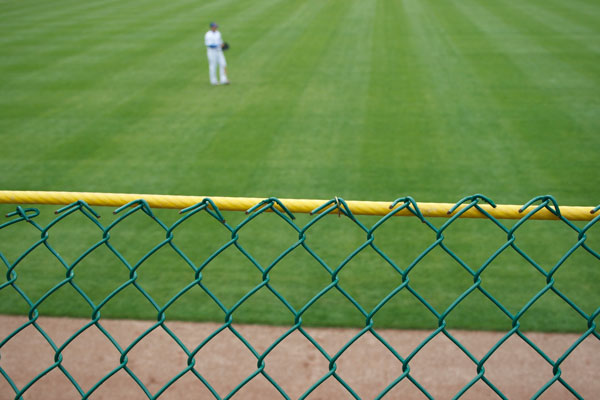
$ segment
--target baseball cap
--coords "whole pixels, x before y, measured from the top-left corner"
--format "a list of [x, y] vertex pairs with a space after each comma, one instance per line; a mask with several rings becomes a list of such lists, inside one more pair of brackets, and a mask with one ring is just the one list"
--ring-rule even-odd
[[211, 22], [210, 25], [210, 27], [218, 27], [217, 23], [213, 22]]

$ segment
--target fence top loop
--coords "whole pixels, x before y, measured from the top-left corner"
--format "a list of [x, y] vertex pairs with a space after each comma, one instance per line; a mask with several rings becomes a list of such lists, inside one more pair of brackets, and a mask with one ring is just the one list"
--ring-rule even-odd
[[[552, 212], [559, 217], [561, 216], [561, 212], [557, 202], [553, 196], [549, 195], [544, 195], [535, 197], [529, 201], [519, 210], [519, 214], [526, 210], [529, 206], [538, 201], [541, 201], [542, 203], [540, 208], [544, 207]], [[554, 209], [548, 207], [548, 203], [553, 203]]]
[[75, 210], [83, 208], [90, 212], [93, 215], [97, 218], [98, 218], [102, 217], [84, 201], [83, 200], [79, 200], [77, 201], [59, 209], [55, 211], [57, 215], [70, 210], [75, 209]]
[[291, 219], [295, 219], [295, 216], [288, 209], [279, 199], [274, 197], [271, 197], [261, 201], [257, 204], [250, 208], [245, 212], [247, 215], [255, 211], [263, 206], [267, 209], [272, 209], [276, 205], [280, 207]]
[[494, 208], [497, 208], [496, 204], [493, 201], [487, 197], [483, 195], [479, 194], [475, 194], [475, 195], [465, 197], [456, 203], [447, 213], [449, 215], [456, 211], [458, 207], [465, 203], [469, 201], [475, 204], [475, 205], [478, 204], [479, 200], [483, 200]]
[[403, 202], [405, 207], [422, 221], [424, 221], [424, 218], [418, 205], [416, 201], [410, 196], [406, 196], [396, 199], [389, 207], [389, 209], [392, 209], [401, 202]]
[[152, 217], [154, 217], [154, 215], [150, 206], [146, 200], [142, 198], [141, 198], [129, 202], [118, 208], [114, 211], [113, 210], [113, 214], [117, 214], [126, 209], [130, 207], [136, 206], [133, 210], [139, 209], [141, 208], [146, 214]]
[[221, 213], [219, 209], [215, 204], [210, 198], [205, 198], [200, 202], [189, 207], [180, 210], [179, 214], [189, 213], [190, 212], [193, 214], [199, 211], [206, 209], [209, 214], [213, 215], [216, 219], [225, 224], [225, 220]]

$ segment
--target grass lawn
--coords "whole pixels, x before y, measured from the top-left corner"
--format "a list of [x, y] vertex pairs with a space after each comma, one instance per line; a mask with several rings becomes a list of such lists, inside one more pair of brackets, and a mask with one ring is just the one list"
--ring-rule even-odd
[[[600, 186], [595, 175], [600, 149], [600, 6], [596, 1], [424, 0], [212, 0], [40, 1], [0, 2], [0, 190], [50, 190], [258, 197], [307, 198], [390, 201], [408, 194], [421, 202], [450, 202], [480, 192], [501, 204], [522, 204], [537, 195], [551, 194], [563, 205], [599, 205]], [[474, 281], [438, 247], [409, 274], [417, 290], [442, 311]], [[545, 278], [513, 253], [500, 256], [482, 278], [514, 313], [545, 285]], [[342, 270], [340, 284], [369, 309], [397, 286], [399, 277], [378, 255], [364, 252]], [[305, 252], [295, 251], [272, 270], [273, 284], [298, 308], [326, 285], [332, 277]], [[229, 307], [260, 282], [260, 273], [235, 251], [227, 251], [206, 268], [205, 282]], [[597, 257], [578, 251], [556, 273], [557, 284], [588, 314], [600, 306], [600, 271]], [[476, 270], [506, 239], [506, 235], [489, 221], [459, 221], [447, 231], [447, 244]], [[193, 271], [165, 248], [140, 266], [139, 282], [162, 304], [193, 278]], [[522, 245], [548, 271], [578, 239], [572, 230], [556, 222], [531, 222], [521, 231]], [[381, 228], [376, 239], [403, 269], [436, 238], [416, 219], [399, 218]], [[299, 238], [295, 231], [271, 215], [259, 217], [240, 232], [240, 240], [264, 266]], [[333, 269], [366, 238], [347, 219], [329, 218], [311, 228], [308, 239]], [[96, 303], [128, 278], [128, 272], [103, 248], [76, 268], [76, 275]], [[527, 329], [585, 331], [587, 323], [560, 300], [546, 295], [523, 318]], [[144, 217], [135, 215], [116, 228], [112, 239], [133, 264], [165, 235]], [[36, 299], [64, 277], [64, 269], [39, 248], [16, 268], [20, 282]], [[231, 236], [224, 228], [200, 216], [178, 231], [177, 243], [199, 261]], [[211, 87], [202, 37], [214, 19], [232, 48], [226, 53], [231, 86]], [[505, 329], [507, 317], [474, 294], [452, 313], [449, 322], [453, 327]], [[100, 238], [97, 229], [72, 217], [51, 230], [53, 242], [69, 262]], [[438, 323], [405, 292], [377, 314], [376, 323], [391, 327], [431, 327]], [[365, 320], [346, 299], [334, 294], [323, 297], [303, 319], [313, 325], [362, 325]], [[262, 289], [234, 314], [240, 322], [290, 323], [289, 311]], [[197, 287], [170, 308], [171, 319], [223, 319], [223, 314]], [[156, 318], [156, 310], [130, 286], [119, 301], [108, 302], [102, 316]], [[19, 224], [0, 231], [0, 250], [10, 263], [40, 235]], [[40, 310], [48, 314], [89, 315], [89, 308], [65, 289], [45, 301]], [[0, 313], [22, 312], [27, 307], [10, 287], [0, 290]], [[48, 222], [55, 207], [42, 207], [41, 225]], [[169, 224], [178, 218], [173, 211], [156, 212]], [[600, 234], [589, 233], [590, 246], [599, 252]], [[113, 218], [110, 210], [100, 210], [105, 227]], [[244, 218], [240, 213], [225, 216], [233, 226]], [[298, 216], [298, 227], [308, 223], [310, 216]], [[363, 218], [365, 224], [372, 227], [377, 218]], [[0, 206], [2, 213], [14, 210], [14, 206]]]

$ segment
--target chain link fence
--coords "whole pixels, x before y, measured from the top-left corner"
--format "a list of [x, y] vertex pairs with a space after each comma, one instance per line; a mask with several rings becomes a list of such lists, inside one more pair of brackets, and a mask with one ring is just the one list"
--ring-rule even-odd
[[[518, 337], [539, 355], [552, 371], [552, 377], [532, 397], [540, 397], [553, 385], [561, 385], [577, 398], [583, 398], [562, 376], [561, 366], [586, 339], [600, 340], [596, 322], [600, 309], [597, 296], [586, 296], [586, 305], [561, 289], [557, 276], [574, 254], [586, 254], [590, 293], [600, 293], [600, 284], [596, 279], [600, 265], [600, 253], [590, 243], [589, 236], [600, 218], [599, 207], [586, 209], [579, 226], [564, 216], [555, 200], [549, 196], [536, 197], [517, 211], [514, 225], [509, 226], [489, 210], [503, 208], [482, 195], [474, 195], [463, 199], [445, 211], [448, 218], [439, 228], [423, 213], [419, 204], [409, 197], [400, 198], [388, 205], [388, 212], [369, 225], [359, 219], [346, 201], [340, 198], [325, 201], [311, 212], [304, 224], [298, 224], [296, 216], [281, 200], [270, 198], [259, 202], [249, 209], [239, 223], [229, 224], [217, 204], [210, 197], [180, 211], [181, 216], [170, 223], [164, 222], [144, 199], [132, 201], [114, 210], [116, 218], [107, 225], [102, 225], [98, 212], [81, 199], [56, 211], [57, 216], [46, 224], [38, 224], [40, 210], [18, 206], [0, 226], [0, 232], [11, 238], [16, 227], [28, 226], [37, 232], [37, 238], [17, 254], [7, 248], [13, 241], [4, 238], [0, 244], [0, 255], [6, 278], [0, 282], [0, 295], [18, 299], [19, 306], [3, 308], [3, 313], [24, 313], [28, 321], [0, 340], [0, 358], [7, 344], [26, 329], [35, 328], [54, 352], [54, 362], [24, 385], [18, 385], [0, 360], [0, 373], [14, 393], [3, 393], [1, 397], [27, 398], [28, 390], [50, 372], [60, 371], [70, 382], [82, 398], [92, 398], [97, 389], [117, 373], [125, 371], [150, 400], [157, 398], [184, 376], [192, 376], [204, 385], [216, 399], [233, 397], [246, 385], [259, 375], [265, 378], [283, 398], [291, 398], [281, 385], [266, 370], [267, 356], [292, 334], [301, 333], [328, 362], [328, 372], [314, 381], [300, 398], [308, 397], [327, 380], [336, 380], [352, 398], [361, 398], [337, 371], [337, 362], [341, 356], [365, 335], [372, 335], [402, 366], [402, 371], [376, 398], [383, 398], [402, 382], [410, 382], [425, 398], [434, 398], [411, 373], [411, 362], [432, 340], [441, 335], [449, 339], [476, 366], [476, 375], [453, 397], [460, 398], [476, 384], [485, 384], [500, 398], [507, 398], [486, 375], [486, 361], [511, 338]], [[256, 369], [227, 393], [219, 393], [197, 367], [201, 361], [199, 352], [224, 330], [231, 332], [256, 359]], [[166, 332], [187, 357], [186, 366], [159, 390], [151, 393], [147, 382], [143, 382], [128, 365], [129, 353], [157, 329]], [[477, 357], [452, 334], [447, 322], [474, 295], [496, 308], [510, 326], [483, 357]], [[542, 326], [548, 329], [576, 331], [579, 336], [560, 357], [551, 358], [523, 332], [521, 321], [548, 294], [560, 301], [580, 323], [576, 329], [564, 324], [553, 327], [552, 322]], [[63, 364], [63, 352], [89, 329], [98, 329], [119, 353], [119, 365], [88, 388], [82, 387]], [[435, 326], [421, 343], [408, 353], [401, 354], [378, 331], [377, 321], [383, 310], [399, 296], [408, 296], [425, 310]], [[305, 315], [323, 299], [333, 293], [361, 317], [360, 331], [335, 353], [328, 352], [308, 331]], [[266, 290], [282, 308], [287, 330], [264, 351], [258, 351], [236, 328], [237, 317], [243, 307]], [[515, 308], [486, 288], [486, 271], [507, 253], [520, 258], [529, 271], [543, 280], [543, 286]], [[486, 220], [503, 236], [502, 242], [477, 265], [466, 261], [448, 246], [447, 232], [456, 221], [470, 214]], [[119, 343], [103, 325], [109, 305], [124, 293], [132, 291], [142, 296], [151, 307], [155, 323], [130, 343]], [[553, 265], [543, 266], [518, 244], [517, 237], [528, 223], [542, 214], [564, 226], [572, 239], [572, 244]], [[433, 251], [439, 252], [469, 276], [470, 284], [446, 304], [434, 300], [412, 278]], [[89, 321], [63, 343], [55, 342], [38, 322], [45, 305], [63, 288], [70, 288], [85, 305]], [[217, 312], [200, 318], [223, 323], [195, 347], [186, 346], [169, 327], [168, 321], [180, 319], [180, 314], [170, 314], [176, 303], [190, 292], [198, 290]], [[315, 263], [328, 281], [306, 300], [300, 302], [274, 284], [272, 277], [285, 259], [299, 251]], [[398, 282], [367, 304], [345, 281], [345, 271], [351, 268], [352, 262], [368, 252], [396, 276]], [[378, 244], [377, 234], [398, 215], [410, 215], [422, 223], [429, 239], [422, 248], [410, 248], [417, 255], [408, 261], [398, 259]], [[244, 245], [239, 236], [258, 216], [273, 215], [296, 235], [294, 242], [264, 262], [263, 257]], [[185, 263], [189, 277], [174, 294], [158, 299], [142, 281], [145, 263], [167, 249]], [[328, 218], [346, 221], [363, 235], [360, 243], [333, 265], [323, 253], [323, 248], [309, 243], [310, 232]], [[233, 270], [233, 274], [251, 273], [260, 277], [255, 285], [225, 299], [224, 294], [235, 285], [216, 288], [207, 282], [205, 276], [218, 258], [231, 251], [242, 257], [251, 272]], [[132, 259], [114, 241], [114, 231], [127, 220], [141, 216], [158, 226], [164, 238]], [[100, 250], [108, 254], [126, 274], [102, 295], [92, 294], [78, 279], [82, 263]], [[53, 243], [54, 233], [63, 221], [78, 216], [93, 225], [96, 238], [92, 244], [70, 260], [63, 256]], [[178, 237], [183, 226], [202, 215], [202, 223], [227, 231], [227, 237], [201, 259], [178, 246]], [[61, 276], [45, 288], [39, 289], [23, 280], [20, 268], [29, 259], [40, 254], [60, 264]], [[144, 232], [133, 232], [130, 241], [132, 246]], [[249, 322], [270, 322], [266, 316], [244, 321]], [[335, 318], [327, 321], [328, 310], [323, 325], [335, 325]], [[146, 318], [133, 310], [126, 316]], [[53, 309], [48, 315], [61, 315], [62, 309]], [[270, 247], [270, 241], [264, 241], [259, 248]], [[76, 310], [70, 314], [65, 303], [66, 315], [82, 313]], [[485, 319], [484, 315], [475, 315], [474, 320]], [[538, 243], [552, 248], [553, 243]]]

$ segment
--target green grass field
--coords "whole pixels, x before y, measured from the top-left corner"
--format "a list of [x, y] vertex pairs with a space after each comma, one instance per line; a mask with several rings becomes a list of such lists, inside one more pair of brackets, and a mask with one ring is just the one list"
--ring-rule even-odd
[[[600, 146], [600, 4], [591, 0], [491, 0], [321, 0], [119, 1], [0, 1], [0, 141], [0, 190], [50, 190], [230, 196], [370, 200], [390, 201], [407, 194], [422, 202], [454, 202], [467, 195], [481, 192], [501, 204], [522, 204], [537, 195], [551, 194], [563, 205], [595, 206], [600, 203], [597, 169]], [[590, 313], [600, 304], [600, 274], [597, 258], [577, 254], [562, 273], [564, 288]], [[490, 279], [515, 310], [545, 284], [519, 261], [506, 256]], [[441, 309], [468, 285], [448, 268], [444, 254], [432, 256], [425, 268], [415, 269], [414, 278]], [[448, 239], [456, 251], [480, 264], [504, 241], [487, 221], [464, 221]], [[560, 224], [533, 223], [523, 244], [548, 268], [578, 239]], [[300, 257], [274, 272], [282, 288], [299, 304], [327, 282]], [[209, 84], [203, 36], [213, 19], [232, 48], [226, 53], [231, 86], [213, 87]], [[366, 256], [362, 266], [347, 271], [348, 286], [369, 304], [386, 295], [395, 276], [368, 270], [373, 267]], [[316, 241], [334, 264], [365, 238], [332, 218]], [[527, 328], [541, 330], [582, 330], [586, 322], [551, 299], [540, 303], [538, 318], [531, 317]], [[184, 283], [179, 267], [166, 270], [170, 255], [160, 255], [146, 268], [147, 284], [163, 300]], [[402, 218], [398, 230], [415, 241], [402, 241], [392, 229], [380, 241], [404, 261], [416, 247], [434, 242], [429, 232], [417, 233], [422, 224]], [[363, 322], [343, 299], [331, 299], [306, 322], [317, 325], [359, 325]], [[456, 309], [454, 327], [503, 329], [507, 324], [494, 308], [472, 299], [479, 314]], [[274, 251], [262, 243], [282, 245], [294, 240], [283, 227], [272, 232], [267, 216], [245, 240], [267, 261]], [[409, 300], [400, 301], [376, 322], [391, 327], [429, 327], [436, 322], [423, 318]], [[46, 272], [41, 256], [16, 270], [36, 294], [50, 288], [64, 271]], [[86, 273], [78, 271], [98, 299], [119, 280], [100, 254]], [[268, 307], [258, 300], [238, 317], [244, 322], [289, 323], [277, 304]], [[214, 273], [215, 285], [233, 289], [232, 299], [254, 286], [256, 277], [240, 269], [232, 275]], [[102, 315], [144, 318], [156, 316], [143, 300], [139, 305], [132, 299], [115, 304]], [[199, 297], [179, 304], [170, 316], [177, 319], [222, 319], [215, 307], [198, 316]], [[89, 309], [65, 296], [45, 312], [64, 315], [89, 315]], [[32, 235], [19, 231], [2, 235], [2, 252], [17, 251]], [[74, 254], [83, 247], [76, 223], [64, 232], [63, 252]], [[0, 291], [0, 313], [23, 311], [24, 303], [6, 290]], [[141, 218], [122, 234], [139, 247], [133, 256], [149, 245], [131, 233], [147, 225]], [[189, 231], [182, 243], [200, 254], [210, 247]], [[208, 244], [213, 236], [210, 231], [199, 234]], [[237, 265], [233, 255], [218, 262]], [[168, 212], [159, 214], [172, 221], [176, 217]], [[226, 218], [239, 222], [243, 216], [233, 215]], [[0, 206], [4, 214], [15, 206]]]

